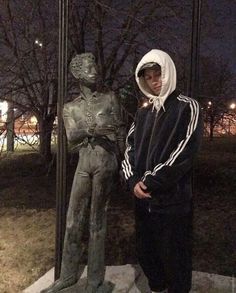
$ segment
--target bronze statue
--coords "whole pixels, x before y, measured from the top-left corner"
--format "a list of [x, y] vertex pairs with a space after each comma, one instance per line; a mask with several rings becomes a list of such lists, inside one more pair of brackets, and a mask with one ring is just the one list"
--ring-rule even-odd
[[88, 217], [89, 219], [89, 229], [88, 266], [87, 278], [85, 288], [78, 292], [85, 293], [106, 292], [104, 280], [105, 271], [104, 252], [104, 243], [106, 231], [106, 214], [109, 197], [115, 182], [119, 167], [119, 155], [123, 153], [124, 147], [124, 139], [125, 135], [120, 113], [120, 106], [114, 92], [110, 91], [105, 93], [96, 91], [97, 70], [94, 56], [90, 52], [78, 55], [72, 59], [70, 66], [71, 71], [75, 78], [79, 79], [80, 94], [76, 99], [64, 105], [63, 114], [64, 121], [68, 142], [79, 150], [79, 159], [73, 182], [67, 216], [66, 229], [61, 267], [60, 278], [49, 287], [41, 292], [47, 293], [58, 292], [75, 284], [80, 277], [78, 274], [82, 250], [81, 240]]

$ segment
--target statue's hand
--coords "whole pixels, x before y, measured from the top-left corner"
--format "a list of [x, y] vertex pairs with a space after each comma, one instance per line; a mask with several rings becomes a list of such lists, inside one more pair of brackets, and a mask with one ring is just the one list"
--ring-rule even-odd
[[97, 135], [108, 135], [114, 133], [116, 131], [116, 127], [112, 125], [108, 125], [106, 126], [100, 127], [98, 126], [96, 127], [95, 132]]
[[95, 132], [96, 128], [96, 124], [93, 124], [95, 125], [90, 126], [88, 130], [88, 132], [91, 136], [95, 136], [96, 134], [96, 130]]

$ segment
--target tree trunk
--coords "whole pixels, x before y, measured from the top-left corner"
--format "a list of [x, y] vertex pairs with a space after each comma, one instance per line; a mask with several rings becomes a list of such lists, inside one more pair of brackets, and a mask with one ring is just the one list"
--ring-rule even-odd
[[50, 161], [52, 156], [51, 151], [51, 138], [53, 126], [53, 124], [55, 117], [54, 115], [47, 115], [47, 116], [42, 118], [41, 116], [39, 119], [39, 126], [40, 144], [39, 151], [45, 160], [46, 161]]
[[211, 121], [209, 127], [210, 129], [209, 130], [210, 132], [209, 133], [210, 141], [213, 141], [214, 133], [214, 125]]
[[12, 103], [8, 102], [7, 120], [7, 125], [6, 123], [7, 129], [7, 151], [9, 152], [13, 152], [14, 150], [14, 109]]
[[215, 124], [214, 117], [211, 113], [210, 118], [210, 126], [209, 124], [210, 128], [210, 141], [212, 141], [214, 136], [214, 130]]

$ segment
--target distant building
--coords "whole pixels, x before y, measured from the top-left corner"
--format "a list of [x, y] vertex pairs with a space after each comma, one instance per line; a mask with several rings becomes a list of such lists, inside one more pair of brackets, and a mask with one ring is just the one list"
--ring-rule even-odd
[[[14, 131], [16, 135], [25, 134], [36, 134], [34, 133], [38, 131], [38, 122], [36, 117], [31, 113], [26, 113], [22, 114], [18, 111], [15, 110], [16, 114], [15, 116], [18, 117], [15, 119], [14, 126]], [[8, 105], [6, 101], [2, 101], [4, 102], [0, 102], [0, 135], [6, 129], [7, 113], [8, 109]]]

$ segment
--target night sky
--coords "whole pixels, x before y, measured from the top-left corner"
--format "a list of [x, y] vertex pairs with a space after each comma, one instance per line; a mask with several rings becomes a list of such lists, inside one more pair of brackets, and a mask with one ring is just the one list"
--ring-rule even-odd
[[[202, 1], [202, 25], [201, 30], [202, 34], [201, 45], [201, 52], [204, 54], [222, 57], [224, 59], [231, 64], [231, 67], [236, 74], [236, 64], [235, 60], [236, 54], [236, 1], [230, 0], [216, 0], [218, 1], [210, 0]], [[209, 4], [208, 10], [207, 12], [206, 4]], [[204, 31], [208, 29], [210, 30], [208, 32]], [[205, 32], [208, 35], [204, 36]]]

